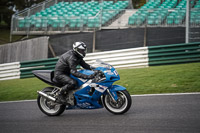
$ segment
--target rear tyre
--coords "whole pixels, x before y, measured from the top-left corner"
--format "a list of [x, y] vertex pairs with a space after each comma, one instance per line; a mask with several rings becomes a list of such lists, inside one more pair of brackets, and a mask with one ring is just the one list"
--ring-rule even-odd
[[114, 114], [123, 114], [127, 112], [130, 108], [132, 103], [131, 97], [127, 90], [122, 90], [124, 91], [117, 91], [117, 94], [118, 98], [117, 103], [114, 102], [110, 96], [111, 95], [105, 95], [103, 98], [103, 102], [106, 109], [110, 112]]
[[[37, 102], [39, 109], [45, 114], [49, 116], [58, 116], [62, 114], [65, 110], [66, 109], [66, 105], [59, 104], [55, 102], [51, 101], [46, 98], [39, 95], [38, 94]], [[41, 91], [47, 94], [51, 93], [52, 92], [54, 88], [50, 87], [46, 87], [48, 88], [45, 88]]]

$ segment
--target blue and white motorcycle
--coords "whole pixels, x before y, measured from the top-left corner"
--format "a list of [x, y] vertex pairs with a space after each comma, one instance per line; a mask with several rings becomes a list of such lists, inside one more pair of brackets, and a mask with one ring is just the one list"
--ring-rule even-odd
[[[53, 81], [54, 72], [50, 70], [36, 70], [32, 73], [38, 78], [53, 87], [47, 87], [40, 91], [38, 91], [38, 95], [37, 102], [40, 109], [44, 114], [51, 116], [57, 116], [61, 114], [66, 110], [71, 109], [99, 109], [104, 107], [110, 112], [114, 114], [121, 114], [125, 113], [130, 109], [132, 102], [131, 97], [126, 88], [119, 85], [113, 85], [114, 82], [120, 80], [120, 77], [114, 67], [98, 59], [96, 62], [97, 68], [94, 70], [99, 71], [93, 80], [87, 80], [75, 77], [73, 75], [69, 75], [76, 80], [78, 84], [78, 89], [73, 91], [67, 95], [66, 100], [70, 103], [66, 105], [58, 103], [58, 96], [60, 89], [61, 91], [61, 86]], [[82, 70], [78, 71], [84, 74], [89, 75], [94, 73], [94, 71], [88, 70]]]

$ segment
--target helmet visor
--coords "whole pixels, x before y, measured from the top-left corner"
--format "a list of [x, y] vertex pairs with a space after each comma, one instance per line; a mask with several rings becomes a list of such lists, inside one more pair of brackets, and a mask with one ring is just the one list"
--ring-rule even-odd
[[85, 57], [87, 52], [87, 48], [83, 49], [78, 49], [80, 48], [77, 49], [78, 53], [79, 53], [84, 57]]

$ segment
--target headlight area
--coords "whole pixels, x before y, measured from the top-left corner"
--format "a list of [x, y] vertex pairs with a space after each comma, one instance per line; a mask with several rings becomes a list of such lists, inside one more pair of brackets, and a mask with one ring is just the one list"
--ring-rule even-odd
[[110, 79], [112, 81], [116, 81], [120, 79], [119, 77], [115, 77], [111, 76]]

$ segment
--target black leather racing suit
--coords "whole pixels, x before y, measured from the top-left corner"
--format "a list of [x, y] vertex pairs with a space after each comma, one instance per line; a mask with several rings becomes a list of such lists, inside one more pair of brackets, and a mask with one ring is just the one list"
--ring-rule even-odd
[[87, 79], [90, 78], [89, 75], [85, 75], [77, 71], [77, 65], [81, 65], [84, 69], [88, 69], [91, 70], [90, 65], [86, 63], [85, 62], [82, 57], [80, 57], [77, 53], [72, 50], [71, 50], [61, 55], [61, 56], [58, 61], [55, 68], [54, 77], [54, 81], [55, 79], [57, 83], [58, 82], [63, 85], [61, 92], [62, 93], [66, 92], [64, 91], [70, 91], [68, 90], [75, 89], [77, 86], [77, 81], [69, 77], [70, 73], [76, 77], [81, 78]]

